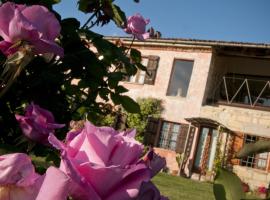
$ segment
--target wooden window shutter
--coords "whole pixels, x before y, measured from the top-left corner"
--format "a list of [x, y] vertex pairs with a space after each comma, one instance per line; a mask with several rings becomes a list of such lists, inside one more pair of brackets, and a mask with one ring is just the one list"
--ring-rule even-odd
[[189, 125], [185, 124], [181, 124], [180, 131], [180, 132], [177, 139], [176, 150], [177, 153], [183, 153], [184, 151], [186, 141], [188, 133]]
[[150, 117], [149, 116], [148, 120], [144, 135], [144, 143], [145, 145], [154, 146], [155, 144], [156, 138], [158, 135], [159, 130], [160, 126], [161, 119], [158, 119]]
[[188, 140], [185, 152], [185, 153], [187, 159], [189, 157], [191, 152], [194, 139], [195, 131], [196, 130], [195, 127], [190, 127], [190, 131]]
[[159, 56], [149, 56], [148, 59], [147, 70], [148, 74], [146, 74], [144, 82], [146, 84], [154, 85], [155, 81], [155, 79], [157, 71], [159, 60]]
[[231, 161], [230, 159], [231, 163], [231, 164], [235, 165], [239, 165], [240, 163], [240, 159], [235, 159], [234, 157], [236, 153], [240, 151], [244, 144], [244, 134], [242, 133], [235, 133], [233, 139], [233, 143], [231, 149], [232, 147], [230, 155]]

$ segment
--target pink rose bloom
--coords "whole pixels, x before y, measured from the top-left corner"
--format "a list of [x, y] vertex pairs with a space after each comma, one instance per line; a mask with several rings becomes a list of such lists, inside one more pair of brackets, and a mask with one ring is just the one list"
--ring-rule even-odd
[[86, 122], [84, 128], [79, 131], [69, 132], [66, 139], [66, 144], [64, 144], [58, 140], [54, 135], [49, 135], [49, 142], [56, 148], [61, 150], [62, 154], [62, 159], [60, 167], [67, 175], [73, 179], [72, 195], [75, 199], [86, 200], [92, 199], [97, 200], [126, 200], [136, 198], [139, 192], [141, 184], [150, 180], [151, 176], [151, 170], [145, 161], [140, 157], [143, 153], [143, 145], [142, 145], [134, 139], [135, 131], [124, 132], [120, 132], [108, 127], [96, 127], [88, 122]]
[[33, 103], [29, 105], [28, 105], [26, 109], [25, 116], [18, 115], [14, 115], [19, 123], [22, 130], [25, 136], [34, 141], [39, 143], [48, 144], [48, 137], [50, 133], [54, 133], [54, 129], [61, 128], [65, 126], [64, 124], [56, 124], [54, 118], [53, 114], [49, 111], [44, 109]]
[[58, 168], [51, 167], [47, 170], [46, 174], [42, 176], [36, 173], [30, 159], [26, 154], [18, 153], [14, 153], [0, 156], [0, 200], [66, 200], [68, 195], [67, 193], [69, 185], [69, 178], [62, 172]]
[[149, 19], [145, 19], [138, 13], [134, 15], [129, 17], [127, 21], [127, 26], [124, 30], [125, 32], [129, 34], [133, 34], [136, 38], [140, 40], [144, 40], [149, 38], [149, 34], [150, 33], [146, 32], [146, 26], [150, 21]]
[[33, 50], [35, 54], [53, 53], [62, 57], [64, 54], [63, 49], [55, 43], [55, 39], [59, 36], [61, 28], [59, 23], [54, 14], [49, 11], [46, 7], [37, 5], [29, 6], [8, 2], [0, 5], [0, 36], [4, 39], [0, 43], [0, 49], [5, 55], [9, 55], [14, 53], [17, 49], [12, 48], [12, 46], [19, 41], [25, 41], [32, 45], [34, 49]]

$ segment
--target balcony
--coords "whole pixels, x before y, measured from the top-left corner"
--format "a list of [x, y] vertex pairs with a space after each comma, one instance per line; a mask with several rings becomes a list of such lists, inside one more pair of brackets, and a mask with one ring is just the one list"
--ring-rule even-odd
[[257, 109], [262, 110], [270, 110], [270, 77], [256, 76], [247, 75], [239, 74], [226, 74], [217, 86], [216, 90], [212, 93], [212, 97], [208, 103], [216, 103], [226, 105], [241, 107]]

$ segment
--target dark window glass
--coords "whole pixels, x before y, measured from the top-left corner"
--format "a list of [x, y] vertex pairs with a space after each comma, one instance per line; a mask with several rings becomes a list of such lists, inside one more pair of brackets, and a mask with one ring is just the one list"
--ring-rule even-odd
[[179, 96], [186, 97], [189, 85], [193, 67], [193, 61], [187, 61], [179, 60], [175, 60], [173, 68], [170, 82], [167, 93], [168, 96]]
[[[241, 165], [243, 166], [255, 168], [265, 170], [267, 165], [268, 155], [268, 153], [260, 153], [262, 154], [251, 155], [245, 158], [241, 159]], [[256, 142], [259, 138], [256, 136], [246, 135], [245, 138], [244, 144], [252, 143]]]
[[176, 148], [178, 136], [180, 132], [181, 125], [176, 123], [167, 122], [163, 122], [160, 135], [159, 146], [160, 147], [173, 150], [176, 150]]

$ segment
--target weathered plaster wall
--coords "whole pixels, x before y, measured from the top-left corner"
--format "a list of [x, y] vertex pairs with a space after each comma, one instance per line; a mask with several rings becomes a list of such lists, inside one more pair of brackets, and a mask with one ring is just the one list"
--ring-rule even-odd
[[[165, 51], [161, 49], [141, 49], [142, 55], [146, 56], [151, 55], [156, 55], [160, 57], [160, 59], [155, 82], [155, 85], [143, 85], [125, 82], [123, 83], [125, 87], [131, 90], [126, 94], [135, 99], [139, 97], [152, 97], [162, 99], [164, 103], [165, 110], [162, 117], [167, 120], [177, 122], [184, 122], [184, 118], [198, 116], [199, 114], [203, 99], [208, 73], [210, 67], [211, 57], [211, 52], [170, 51], [169, 50]], [[166, 96], [168, 85], [169, 85], [170, 77], [174, 59], [178, 59], [193, 60], [194, 64], [191, 78], [187, 95], [186, 97], [176, 97]]]
[[267, 188], [270, 182], [270, 173], [269, 173], [265, 171], [255, 169], [247, 167], [236, 165], [234, 165], [233, 168], [233, 172], [237, 174], [242, 181], [248, 184], [251, 190], [254, 190], [258, 188], [259, 187], [263, 186]]
[[202, 106], [200, 116], [203, 117], [209, 118], [217, 121], [224, 125], [230, 129], [237, 132], [243, 132], [246, 134], [250, 134], [265, 137], [270, 137], [270, 112], [266, 111], [262, 111], [250, 109], [219, 105], [220, 106]]

